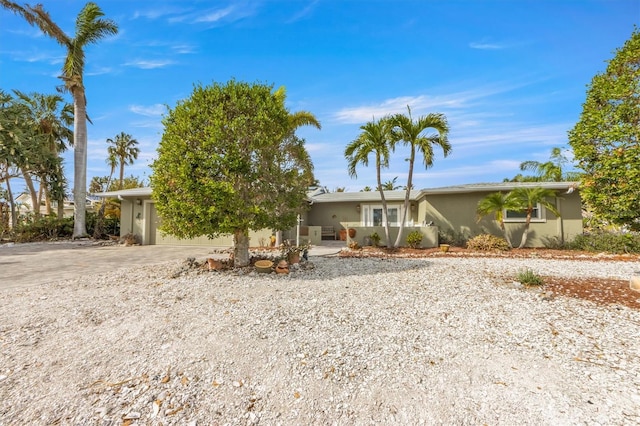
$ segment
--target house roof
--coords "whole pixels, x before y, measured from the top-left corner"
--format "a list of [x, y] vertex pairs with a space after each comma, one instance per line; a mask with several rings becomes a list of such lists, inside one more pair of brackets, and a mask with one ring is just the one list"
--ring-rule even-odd
[[[365, 202], [369, 201], [374, 202], [379, 202], [381, 198], [379, 191], [364, 191], [362, 192], [334, 192], [321, 194], [310, 197], [313, 202], [323, 203], [338, 202]], [[385, 199], [388, 201], [403, 201], [405, 197], [405, 191], [384, 191]], [[423, 191], [415, 190], [410, 192], [410, 200], [413, 201], [417, 200]]]
[[479, 183], [451, 186], [424, 189], [422, 190], [426, 195], [433, 194], [469, 193], [478, 192], [488, 192], [509, 191], [518, 188], [528, 188], [541, 187], [546, 189], [559, 190], [563, 190], [576, 189], [578, 186], [578, 182], [502, 182], [498, 183]]
[[126, 197], [150, 197], [152, 193], [152, 189], [149, 187], [143, 187], [141, 188], [137, 188], [106, 192], [94, 194], [100, 197], [110, 198], [121, 197], [125, 198]]
[[[424, 195], [484, 192], [509, 191], [517, 188], [526, 188], [541, 187], [546, 189], [572, 191], [578, 187], [578, 182], [502, 182], [498, 183], [479, 183], [412, 190], [410, 194], [410, 201], [417, 201]], [[325, 187], [310, 188], [308, 195], [309, 201], [321, 203], [342, 202], [373, 202], [380, 201], [380, 195], [378, 191], [356, 192], [328, 192]], [[94, 194], [100, 197], [120, 197], [124, 198], [145, 197], [150, 197], [152, 193], [151, 187], [144, 187]], [[386, 201], [404, 201], [405, 191], [384, 191]]]

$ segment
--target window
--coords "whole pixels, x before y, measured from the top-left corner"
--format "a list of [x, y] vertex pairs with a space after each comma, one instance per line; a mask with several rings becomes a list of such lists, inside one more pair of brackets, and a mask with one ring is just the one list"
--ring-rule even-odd
[[[383, 215], [383, 209], [381, 205], [363, 205], [361, 211], [361, 222], [363, 226], [384, 226]], [[388, 221], [391, 226], [398, 226], [400, 225], [399, 221], [401, 217], [402, 207], [401, 205], [387, 205]]]
[[[504, 222], [525, 222], [527, 214], [523, 211], [506, 210], [504, 213]], [[541, 222], [546, 221], [542, 213], [543, 211], [539, 203], [533, 210], [531, 216], [531, 222]]]

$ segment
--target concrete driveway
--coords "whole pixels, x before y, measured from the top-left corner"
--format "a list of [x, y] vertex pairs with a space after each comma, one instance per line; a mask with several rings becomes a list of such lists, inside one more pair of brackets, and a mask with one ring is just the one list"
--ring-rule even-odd
[[[9, 244], [0, 245], [0, 290], [40, 285], [65, 279], [75, 278], [83, 275], [113, 271], [139, 266], [157, 264], [173, 260], [183, 260], [189, 257], [200, 259], [211, 257], [228, 258], [227, 254], [214, 254], [215, 247], [193, 246], [125, 246], [119, 245], [103, 246], [91, 241]], [[310, 255], [325, 255], [335, 253], [341, 248], [336, 246], [324, 247], [312, 247]]]

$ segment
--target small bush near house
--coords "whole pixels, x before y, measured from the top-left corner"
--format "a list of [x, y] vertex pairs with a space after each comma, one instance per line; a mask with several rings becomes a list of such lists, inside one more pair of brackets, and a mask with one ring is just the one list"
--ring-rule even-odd
[[544, 284], [542, 277], [530, 269], [526, 269], [519, 271], [516, 278], [518, 282], [524, 285], [531, 286], [540, 286]]
[[65, 218], [59, 219], [54, 216], [45, 216], [37, 219], [29, 220], [18, 224], [15, 231], [15, 242], [29, 242], [48, 241], [52, 240], [70, 238], [73, 233], [73, 218]]
[[380, 244], [381, 237], [375, 232], [369, 236], [373, 245], [377, 248]]
[[605, 252], [618, 254], [629, 253], [640, 253], [640, 234], [636, 233], [623, 233], [598, 232], [579, 235], [569, 244], [569, 248], [576, 250], [581, 250], [595, 252]]
[[409, 246], [414, 249], [420, 246], [422, 241], [423, 237], [422, 233], [418, 231], [411, 231], [407, 236], [406, 241]]
[[470, 239], [467, 243], [467, 248], [471, 250], [484, 251], [493, 251], [497, 250], [502, 251], [507, 251], [511, 249], [508, 244], [504, 238], [499, 237], [489, 234], [483, 234]]

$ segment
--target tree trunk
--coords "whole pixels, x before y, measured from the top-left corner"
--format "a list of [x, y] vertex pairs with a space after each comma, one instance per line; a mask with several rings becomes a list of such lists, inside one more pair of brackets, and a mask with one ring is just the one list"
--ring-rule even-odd
[[508, 244], [509, 248], [513, 248], [513, 246], [511, 242], [505, 226], [503, 221], [500, 222], [500, 227], [503, 232], [504, 236], [505, 239]]
[[7, 175], [5, 179], [7, 188], [7, 192], [10, 209], [11, 219], [11, 225], [12, 229], [15, 229], [17, 225], [17, 214], [14, 200], [11, 187], [10, 185], [9, 166], [7, 166]]
[[27, 172], [23, 170], [23, 177], [30, 194], [32, 205], [32, 210], [36, 219], [40, 217], [40, 207], [37, 193], [35, 189], [31, 175]]
[[518, 249], [524, 248], [525, 245], [527, 241], [530, 223], [531, 217], [531, 211], [528, 211], [527, 213], [525, 225], [525, 229], [524, 229], [520, 245], [519, 244]]
[[404, 224], [406, 220], [407, 212], [409, 206], [409, 202], [410, 194], [412, 186], [412, 177], [414, 165], [415, 157], [415, 145], [411, 144], [411, 151], [409, 161], [409, 172], [407, 182], [407, 186], [404, 203], [404, 206], [397, 237], [395, 242], [393, 246], [395, 248], [399, 247], [402, 240], [402, 233], [404, 228]]
[[74, 111], [74, 187], [73, 191], [74, 197], [74, 222], [73, 239], [80, 238], [87, 236], [86, 225], [86, 178], [87, 156], [87, 136], [86, 113], [86, 103], [84, 89], [81, 87], [73, 89]]
[[248, 266], [250, 261], [249, 254], [249, 239], [247, 230], [237, 229], [234, 233], [234, 259], [233, 259], [235, 267], [243, 267]]
[[378, 187], [381, 197], [382, 204], [383, 210], [383, 220], [385, 232], [385, 241], [388, 247], [390, 243], [390, 226], [387, 219], [388, 217], [388, 211], [386, 199], [384, 193], [382, 186], [381, 177], [381, 165], [378, 156], [376, 164], [377, 178]]
[[124, 175], [124, 162], [122, 158], [120, 160], [120, 164], [119, 183], [119, 189], [121, 190], [123, 189]]

